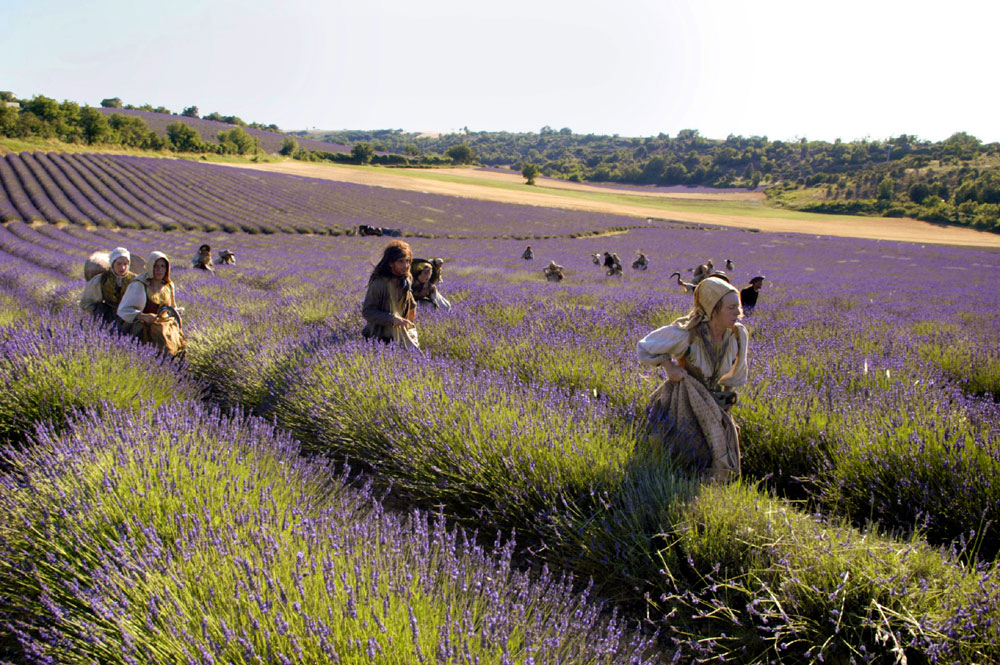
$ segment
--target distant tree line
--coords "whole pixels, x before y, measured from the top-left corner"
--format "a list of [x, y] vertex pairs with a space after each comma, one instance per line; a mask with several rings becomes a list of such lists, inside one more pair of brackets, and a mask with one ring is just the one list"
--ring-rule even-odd
[[[237, 116], [231, 115], [225, 116], [216, 111], [203, 116], [199, 116], [199, 110], [197, 106], [184, 107], [180, 115], [184, 117], [199, 118], [206, 120], [216, 121], [234, 125], [267, 131], [280, 132], [278, 125], [272, 123], [267, 125], [255, 122], [247, 123]], [[129, 104], [123, 105], [121, 98], [115, 97], [113, 98], [106, 98], [101, 101], [101, 106], [105, 108], [112, 108], [144, 111], [165, 114], [173, 114], [170, 110], [162, 106], [154, 107], [149, 104], [137, 106]]]
[[537, 165], [538, 175], [577, 181], [613, 182], [646, 185], [696, 185], [716, 187], [765, 187], [772, 204], [804, 210], [842, 214], [908, 216], [935, 222], [959, 223], [1000, 232], [1000, 212], [997, 189], [1000, 177], [1000, 143], [986, 144], [962, 131], [941, 142], [924, 141], [907, 134], [885, 140], [833, 141], [773, 141], [764, 136], [729, 136], [723, 140], [706, 139], [693, 129], [681, 130], [676, 136], [628, 137], [573, 133], [568, 127], [556, 130], [546, 126], [537, 133], [486, 132], [460, 132], [431, 137], [391, 129], [313, 133], [309, 137], [346, 144], [369, 141], [375, 150], [404, 154], [414, 158], [445, 153], [459, 146], [469, 147], [479, 163], [523, 171], [527, 165]]
[[[203, 153], [257, 155], [263, 152], [258, 138], [248, 133], [244, 128], [279, 131], [276, 125], [247, 124], [237, 117], [212, 113], [200, 119], [219, 121], [234, 125], [232, 129], [216, 133], [217, 143], [205, 141], [198, 130], [180, 120], [166, 125], [165, 135], [161, 135], [149, 127], [141, 116], [112, 113], [107, 115], [95, 108], [70, 101], [59, 102], [43, 95], [18, 100], [12, 92], [0, 91], [0, 137], [57, 139], [64, 142], [157, 151], [162, 150], [187, 153]], [[293, 136], [286, 136], [280, 149], [280, 154], [303, 160], [403, 166], [435, 166], [476, 162], [476, 155], [466, 146], [450, 147], [448, 155], [423, 155], [418, 158], [380, 153], [368, 142], [356, 143], [349, 154], [302, 149]], [[119, 97], [102, 99], [101, 106], [105, 108], [170, 113], [167, 109], [160, 107], [123, 105]], [[195, 105], [182, 109], [181, 118], [199, 118], [199, 112]]]
[[[27, 100], [16, 100], [11, 93], [0, 93], [4, 96], [3, 102], [18, 102], [20, 106], [0, 105], [0, 136], [15, 138], [52, 138], [71, 143], [114, 146], [146, 150], [169, 150], [179, 152], [255, 155], [261, 153], [260, 141], [240, 126], [217, 133], [217, 144], [204, 141], [199, 132], [180, 121], [166, 125], [166, 136], [161, 136], [151, 129], [141, 117], [119, 114], [106, 115], [95, 108], [69, 101], [58, 102], [41, 94]], [[103, 100], [102, 105], [111, 108], [119, 108], [120, 99]]]
[[[415, 167], [467, 164], [500, 166], [520, 171], [532, 182], [540, 175], [570, 180], [655, 185], [697, 185], [717, 187], [764, 187], [772, 205], [823, 213], [913, 217], [934, 222], [962, 224], [1000, 232], [1000, 143], [986, 144], [962, 131], [941, 142], [928, 142], [906, 134], [886, 140], [834, 141], [771, 141], [765, 136], [729, 136], [723, 140], [704, 138], [696, 129], [681, 130], [676, 136], [628, 137], [573, 133], [568, 127], [556, 130], [546, 126], [537, 133], [463, 131], [434, 137], [392, 130], [287, 133], [279, 153], [300, 160]], [[140, 117], [115, 114], [106, 117], [98, 110], [69, 101], [59, 102], [41, 95], [21, 101], [8, 91], [0, 94], [0, 136], [57, 138], [69, 142], [117, 145], [128, 148], [233, 154], [259, 154], [261, 145], [244, 127], [278, 132], [277, 125], [247, 124], [237, 117], [212, 113], [203, 118], [233, 124], [233, 129], [217, 133], [218, 144], [205, 142], [196, 130], [178, 121], [167, 126], [166, 136], [158, 136]], [[353, 146], [350, 153], [315, 151], [298, 146], [297, 135]], [[120, 97], [101, 100], [104, 107], [170, 113], [162, 107], [122, 105]], [[198, 107], [188, 106], [181, 116], [199, 118]]]

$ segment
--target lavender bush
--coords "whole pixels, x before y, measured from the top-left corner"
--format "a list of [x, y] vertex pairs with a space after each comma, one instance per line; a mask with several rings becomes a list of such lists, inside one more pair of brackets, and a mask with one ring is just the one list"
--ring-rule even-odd
[[200, 389], [176, 367], [174, 361], [156, 353], [151, 347], [142, 347], [134, 340], [88, 321], [77, 322], [63, 318], [56, 329], [52, 320], [27, 322], [0, 329], [0, 379], [4, 386], [4, 398], [0, 403], [0, 437], [7, 445], [21, 442], [36, 423], [46, 421], [62, 425], [67, 415], [75, 409], [104, 403], [124, 408], [141, 409], [171, 401], [196, 398]]
[[416, 512], [402, 518], [385, 513], [368, 492], [349, 489], [320, 462], [302, 462], [293, 441], [260, 420], [221, 416], [188, 403], [142, 414], [119, 412], [83, 415], [65, 436], [40, 430], [33, 455], [14, 455], [20, 475], [3, 479], [0, 575], [5, 649], [28, 662], [197, 663], [324, 662], [647, 663], [657, 658], [651, 640], [626, 630], [619, 616], [603, 617], [600, 605], [571, 591], [572, 581], [548, 574], [527, 575], [512, 568], [513, 543], [497, 543], [491, 554], [435, 517]]

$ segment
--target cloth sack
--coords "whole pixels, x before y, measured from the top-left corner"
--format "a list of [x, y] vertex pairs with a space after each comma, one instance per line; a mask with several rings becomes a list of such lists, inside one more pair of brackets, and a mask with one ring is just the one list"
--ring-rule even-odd
[[417, 329], [415, 327], [407, 329], [401, 326], [393, 326], [393, 341], [405, 348], [409, 350], [419, 351], [420, 349]]
[[146, 323], [136, 320], [133, 324], [133, 329], [138, 328], [138, 338], [144, 343], [152, 344], [170, 356], [177, 356], [183, 354], [186, 349], [186, 340], [182, 330], [180, 317], [174, 308], [167, 306], [161, 306], [155, 319], [152, 323]]
[[439, 290], [435, 290], [433, 297], [433, 301], [436, 306], [441, 309], [445, 311], [450, 311], [452, 306], [450, 302], [441, 294]]

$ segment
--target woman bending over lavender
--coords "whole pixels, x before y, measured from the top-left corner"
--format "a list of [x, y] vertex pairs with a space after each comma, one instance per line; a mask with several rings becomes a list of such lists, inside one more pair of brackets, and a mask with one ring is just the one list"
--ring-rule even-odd
[[703, 478], [714, 481], [725, 481], [737, 478], [740, 473], [740, 454], [737, 427], [729, 412], [736, 401], [735, 388], [747, 384], [747, 363], [748, 339], [746, 328], [738, 321], [742, 316], [738, 290], [729, 283], [716, 277], [708, 277], [700, 282], [694, 292], [694, 307], [687, 315], [651, 332], [637, 343], [639, 361], [649, 367], [663, 366], [667, 377], [652, 395], [648, 418], [648, 436], [650, 444], [668, 447]]

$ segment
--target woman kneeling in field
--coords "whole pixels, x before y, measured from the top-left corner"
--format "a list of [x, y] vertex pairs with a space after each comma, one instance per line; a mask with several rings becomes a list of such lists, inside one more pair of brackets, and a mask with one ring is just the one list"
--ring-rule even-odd
[[129, 270], [131, 258], [127, 249], [123, 247], [117, 247], [110, 252], [108, 259], [108, 269], [103, 272], [92, 277], [87, 283], [81, 296], [80, 305], [82, 309], [107, 323], [122, 324], [117, 315], [117, 309], [127, 288], [137, 276]]
[[170, 264], [166, 254], [154, 250], [147, 260], [148, 271], [141, 274], [129, 285], [118, 308], [117, 314], [125, 323], [124, 329], [144, 342], [154, 344], [171, 355], [180, 355], [186, 346], [181, 329], [180, 317], [176, 309], [174, 285], [170, 277]]
[[430, 304], [435, 308], [439, 308], [450, 312], [451, 304], [440, 292], [438, 285], [443, 281], [441, 273], [444, 261], [440, 258], [435, 258], [431, 260], [417, 259], [412, 260], [410, 272], [413, 276], [412, 292], [417, 304]]
[[412, 293], [410, 270], [412, 251], [407, 243], [399, 240], [390, 242], [385, 248], [382, 257], [371, 273], [362, 307], [362, 314], [367, 323], [362, 331], [363, 337], [377, 339], [386, 343], [396, 341], [409, 348], [420, 349], [415, 324], [416, 302]]
[[648, 367], [662, 366], [668, 376], [652, 395], [648, 423], [650, 444], [668, 446], [704, 478], [715, 481], [736, 479], [740, 473], [740, 456], [737, 427], [729, 412], [737, 400], [734, 389], [747, 383], [748, 334], [744, 326], [738, 322], [742, 315], [738, 290], [725, 280], [710, 276], [700, 282], [694, 292], [694, 307], [687, 315], [646, 335], [637, 345], [639, 360]]

